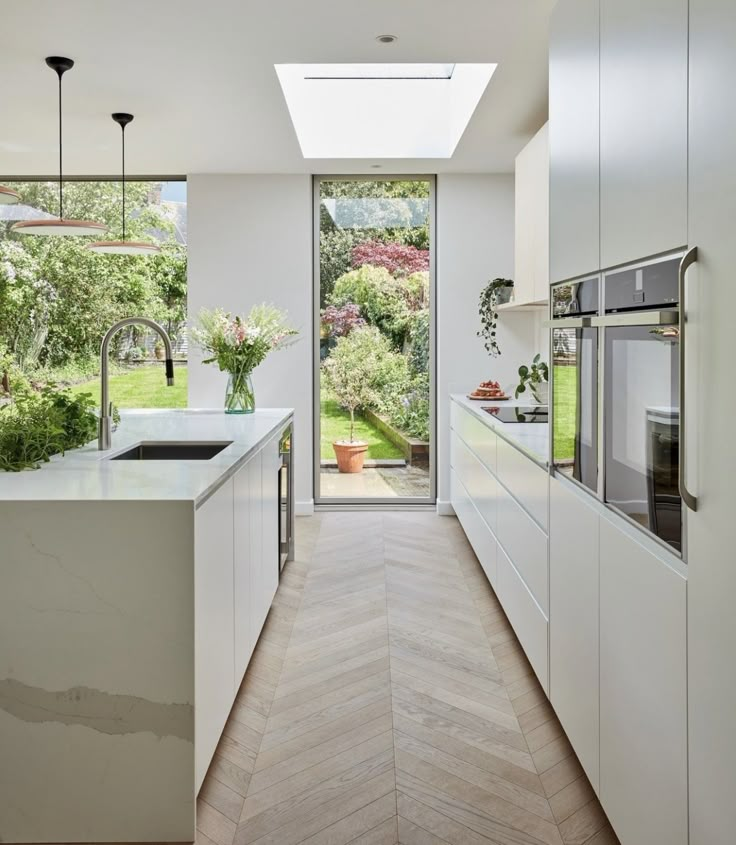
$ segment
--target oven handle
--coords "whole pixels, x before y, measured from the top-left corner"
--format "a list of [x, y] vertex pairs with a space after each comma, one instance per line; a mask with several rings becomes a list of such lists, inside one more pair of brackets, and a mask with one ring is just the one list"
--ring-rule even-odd
[[692, 247], [682, 258], [678, 269], [679, 323], [679, 366], [680, 370], [679, 393], [680, 415], [680, 431], [679, 435], [680, 449], [678, 483], [680, 496], [690, 510], [697, 512], [698, 498], [689, 492], [685, 478], [686, 450], [686, 392], [685, 387], [686, 377], [685, 373], [686, 363], [686, 311], [685, 307], [686, 275], [688, 268], [697, 261], [698, 255], [697, 247]]
[[657, 326], [677, 325], [681, 324], [681, 317], [678, 309], [669, 309], [665, 310], [643, 311], [617, 313], [592, 318], [592, 326], [597, 327]]
[[562, 329], [567, 328], [587, 328], [591, 326], [591, 317], [578, 317], [574, 318], [554, 318], [543, 322], [543, 327], [553, 329], [558, 328]]

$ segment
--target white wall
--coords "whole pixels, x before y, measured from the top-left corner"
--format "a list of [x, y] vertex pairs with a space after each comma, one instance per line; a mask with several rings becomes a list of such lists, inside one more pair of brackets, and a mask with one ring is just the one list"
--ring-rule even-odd
[[[291, 348], [272, 354], [254, 373], [256, 403], [263, 407], [293, 407], [295, 411], [295, 494], [298, 512], [310, 512], [312, 507], [312, 285], [312, 234], [311, 179], [308, 175], [196, 175], [188, 176], [188, 309], [193, 320], [201, 308], [221, 307], [234, 313], [246, 313], [254, 303], [269, 302], [288, 311], [292, 322], [302, 331], [302, 339]], [[199, 351], [190, 345], [189, 406], [222, 408], [226, 378], [215, 366], [202, 366]]]
[[514, 175], [449, 174], [437, 176], [437, 335], [438, 509], [447, 511], [449, 495], [449, 394], [455, 392], [468, 392], [482, 380], [495, 379], [508, 391], [516, 387], [519, 364], [526, 363], [539, 351], [548, 359], [546, 334], [540, 330], [541, 312], [507, 312], [499, 315], [498, 340], [502, 355], [494, 359], [489, 357], [476, 333], [479, 328], [478, 301], [481, 290], [490, 279], [497, 277], [514, 278]]

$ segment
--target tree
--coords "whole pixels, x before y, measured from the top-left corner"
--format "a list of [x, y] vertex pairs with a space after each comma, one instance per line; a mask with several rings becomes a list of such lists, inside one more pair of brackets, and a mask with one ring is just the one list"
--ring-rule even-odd
[[391, 351], [388, 342], [375, 327], [366, 326], [354, 330], [346, 336], [339, 338], [335, 348], [321, 366], [327, 387], [331, 389], [340, 405], [350, 413], [349, 440], [354, 443], [355, 411], [375, 405], [381, 400], [376, 387], [376, 381], [382, 371], [383, 359]]

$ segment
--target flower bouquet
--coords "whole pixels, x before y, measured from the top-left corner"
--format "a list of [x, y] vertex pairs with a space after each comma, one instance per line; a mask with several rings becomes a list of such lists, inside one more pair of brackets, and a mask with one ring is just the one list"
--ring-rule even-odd
[[255, 400], [251, 376], [252, 372], [267, 356], [269, 352], [287, 347], [297, 340], [298, 331], [287, 325], [285, 314], [273, 306], [264, 303], [253, 307], [247, 317], [234, 316], [219, 309], [212, 311], [202, 310], [199, 315], [199, 326], [192, 331], [193, 340], [208, 356], [202, 362], [206, 364], [217, 363], [220, 370], [229, 374], [225, 400], [225, 413], [252, 413], [255, 409]]

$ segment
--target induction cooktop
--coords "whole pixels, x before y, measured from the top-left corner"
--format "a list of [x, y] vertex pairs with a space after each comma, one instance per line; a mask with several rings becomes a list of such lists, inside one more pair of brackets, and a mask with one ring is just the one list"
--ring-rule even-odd
[[503, 423], [548, 423], [548, 406], [518, 406], [520, 407], [506, 406], [501, 407], [493, 406], [485, 406], [481, 409]]

